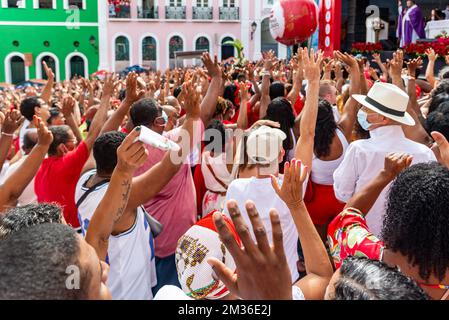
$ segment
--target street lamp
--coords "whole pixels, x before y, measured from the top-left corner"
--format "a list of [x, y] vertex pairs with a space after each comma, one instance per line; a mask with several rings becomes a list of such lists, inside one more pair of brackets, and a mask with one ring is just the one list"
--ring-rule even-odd
[[258, 26], [256, 22], [254, 21], [251, 25], [251, 39], [252, 41], [254, 37], [254, 33], [255, 33], [257, 29], [257, 25]]

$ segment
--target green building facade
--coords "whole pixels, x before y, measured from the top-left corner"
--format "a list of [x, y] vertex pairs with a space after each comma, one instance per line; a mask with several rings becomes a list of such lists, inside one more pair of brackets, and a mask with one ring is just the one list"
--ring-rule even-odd
[[47, 78], [41, 63], [45, 61], [53, 69], [57, 81], [69, 79], [76, 75], [86, 76], [98, 70], [99, 60], [98, 4], [97, 0], [1, 0], [0, 13], [0, 82], [16, 84], [26, 80]]

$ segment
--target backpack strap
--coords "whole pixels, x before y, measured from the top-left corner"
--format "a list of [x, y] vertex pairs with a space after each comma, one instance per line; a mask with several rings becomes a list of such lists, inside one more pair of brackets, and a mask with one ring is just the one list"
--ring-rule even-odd
[[[110, 179], [106, 179], [106, 180], [101, 181], [96, 184], [87, 190], [79, 199], [76, 203], [76, 207], [79, 208], [80, 205], [84, 202], [88, 195], [92, 193], [94, 191], [99, 187], [109, 183], [110, 181]], [[83, 187], [86, 187], [86, 185], [89, 180], [93, 175], [88, 178], [88, 179], [83, 185]]]

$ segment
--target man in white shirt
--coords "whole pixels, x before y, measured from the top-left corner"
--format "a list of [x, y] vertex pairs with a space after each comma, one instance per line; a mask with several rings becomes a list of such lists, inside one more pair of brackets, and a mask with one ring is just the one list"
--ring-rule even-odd
[[[354, 142], [349, 146], [343, 161], [334, 173], [334, 188], [337, 199], [346, 202], [358, 191], [373, 179], [384, 167], [384, 160], [386, 155], [393, 152], [410, 154], [413, 158], [412, 164], [427, 162], [436, 160], [433, 152], [424, 145], [415, 142], [406, 138], [401, 125], [413, 126], [416, 122], [406, 111], [409, 99], [408, 95], [396, 86], [386, 83], [375, 83], [367, 96], [357, 95], [352, 96], [363, 105], [358, 114], [358, 123], [366, 130], [370, 131], [371, 138], [366, 140], [359, 140]], [[376, 236], [380, 236], [380, 232], [385, 209], [387, 193], [389, 188], [387, 187], [382, 192], [367, 216], [368, 227]]]
[[[256, 165], [257, 169], [257, 176], [244, 179], [236, 179], [228, 187], [225, 204], [230, 200], [235, 200], [242, 210], [242, 215], [247, 225], [250, 225], [250, 220], [245, 208], [245, 204], [247, 200], [252, 200], [257, 205], [257, 209], [263, 222], [268, 235], [270, 235], [270, 244], [272, 244], [271, 233], [272, 235], [269, 212], [272, 207], [278, 210], [282, 226], [285, 252], [292, 275], [292, 283], [298, 279], [299, 275], [297, 266], [298, 256], [297, 248], [298, 242], [298, 233], [288, 207], [285, 204], [277, 195], [271, 184], [270, 174], [277, 176], [281, 184], [283, 177], [278, 172], [279, 164], [283, 159], [285, 151], [282, 147], [282, 141], [286, 139], [286, 135], [281, 130], [263, 126], [251, 132], [248, 137], [245, 150], [247, 153], [250, 163]], [[307, 178], [302, 189], [306, 191]], [[225, 206], [225, 213], [230, 216], [227, 208]], [[256, 239], [252, 230], [251, 236]]]

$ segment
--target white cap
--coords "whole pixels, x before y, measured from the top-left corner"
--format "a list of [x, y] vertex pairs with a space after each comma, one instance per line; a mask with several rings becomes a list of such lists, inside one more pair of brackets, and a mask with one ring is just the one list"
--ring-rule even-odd
[[277, 159], [282, 149], [282, 142], [287, 138], [286, 134], [282, 131], [268, 126], [262, 126], [257, 129], [252, 131], [249, 135], [247, 141], [247, 149], [246, 151], [250, 160], [254, 163], [266, 165], [271, 164]]

